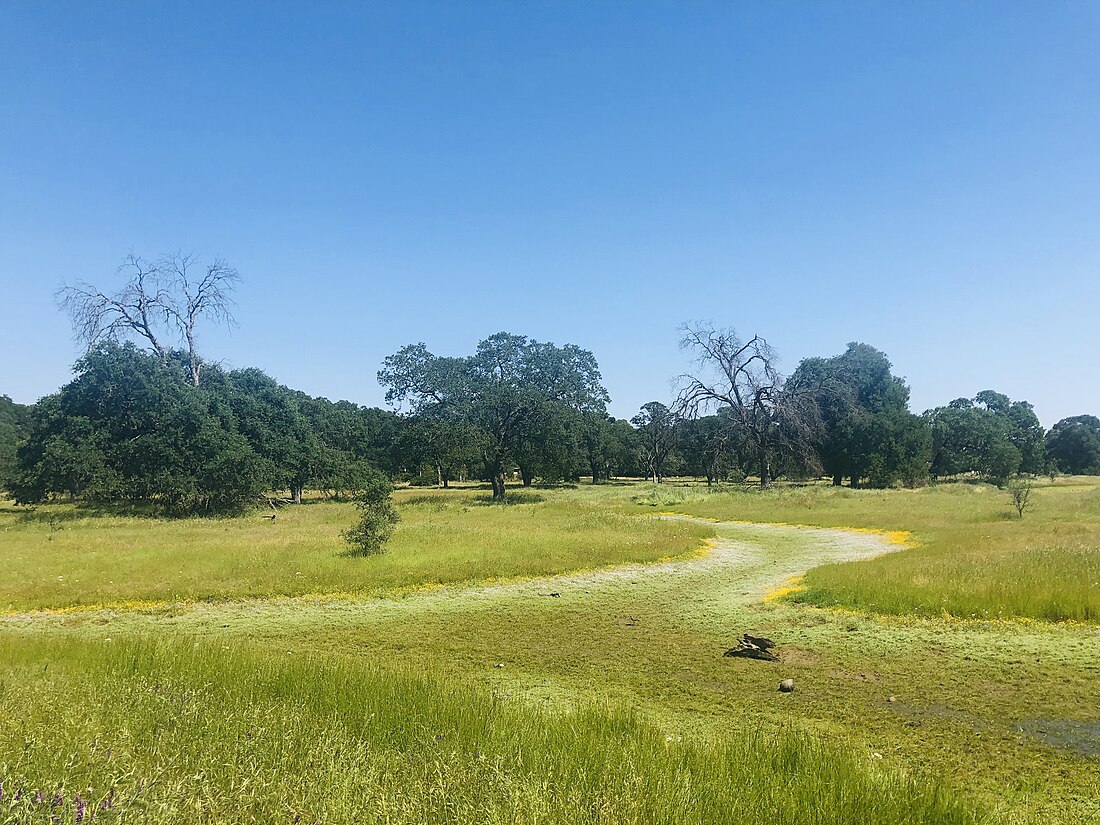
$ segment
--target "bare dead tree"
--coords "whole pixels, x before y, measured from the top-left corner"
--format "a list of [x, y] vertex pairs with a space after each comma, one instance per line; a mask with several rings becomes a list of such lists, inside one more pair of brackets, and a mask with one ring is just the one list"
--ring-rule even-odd
[[123, 288], [117, 293], [109, 295], [82, 281], [73, 286], [63, 285], [56, 296], [59, 307], [70, 316], [75, 339], [87, 349], [91, 349], [101, 339], [117, 339], [133, 335], [145, 340], [163, 360], [167, 359], [169, 348], [162, 342], [168, 296], [156, 266], [130, 253], [117, 272], [127, 274], [128, 278]]
[[197, 262], [196, 255], [178, 253], [163, 258], [157, 268], [170, 285], [169, 293], [173, 298], [166, 305], [167, 315], [186, 344], [189, 360], [189, 370], [193, 386], [199, 386], [202, 362], [197, 353], [196, 338], [196, 324], [203, 317], [231, 328], [237, 324], [231, 311], [236, 307], [231, 297], [232, 290], [240, 279], [237, 270], [219, 258], [204, 267], [203, 274], [196, 279], [192, 274]]
[[681, 348], [693, 354], [698, 373], [681, 375], [678, 381], [680, 388], [675, 407], [680, 414], [693, 417], [706, 410], [726, 408], [755, 454], [761, 486], [768, 486], [773, 478], [776, 459], [784, 456], [804, 466], [812, 466], [816, 461], [813, 445], [820, 429], [820, 420], [813, 394], [801, 388], [786, 386], [785, 378], [776, 367], [777, 355], [766, 340], [757, 334], [744, 343], [734, 330], [717, 328], [711, 323], [698, 322], [681, 326]]
[[[76, 340], [88, 350], [104, 339], [136, 338], [145, 342], [166, 363], [172, 350], [172, 343], [185, 345], [191, 383], [198, 387], [203, 362], [198, 354], [196, 329], [200, 319], [205, 318], [231, 327], [236, 325], [232, 312], [235, 305], [230, 294], [240, 278], [237, 271], [220, 258], [205, 266], [199, 264], [196, 255], [179, 253], [167, 255], [153, 263], [132, 254], [127, 255], [118, 271], [127, 277], [124, 285], [117, 293], [108, 293], [84, 282], [62, 286], [56, 296], [60, 308], [69, 315]], [[195, 274], [194, 269], [202, 269], [201, 277]]]

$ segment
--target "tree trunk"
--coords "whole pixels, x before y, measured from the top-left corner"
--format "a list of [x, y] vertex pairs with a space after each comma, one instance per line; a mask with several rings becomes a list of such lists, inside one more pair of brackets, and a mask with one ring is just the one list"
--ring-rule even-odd
[[856, 475], [852, 475], [850, 479], [850, 485], [852, 489], [860, 489], [860, 477]]
[[490, 460], [486, 460], [486, 474], [491, 481], [494, 501], [502, 502], [505, 498], [505, 478], [503, 470], [503, 458], [497, 458]]
[[529, 469], [522, 466], [519, 469], [523, 487], [530, 487], [533, 482], [533, 472]]
[[834, 473], [832, 477], [832, 486], [837, 487], [842, 486], [842, 475], [839, 473]]
[[186, 330], [186, 338], [188, 345], [189, 363], [192, 385], [197, 388], [200, 383], [200, 378], [201, 366], [196, 349], [196, 345], [192, 328], [189, 326]]
[[595, 463], [590, 463], [590, 467], [593, 486], [599, 482], [599, 466]]
[[442, 464], [436, 462], [437, 476], [437, 486], [441, 487], [445, 487]]
[[302, 497], [303, 489], [301, 485], [295, 485], [297, 484], [291, 486], [290, 492], [293, 503], [298, 504], [302, 504]]
[[770, 462], [766, 454], [761, 456], [760, 483], [761, 489], [770, 486], [771, 480], [771, 471]]

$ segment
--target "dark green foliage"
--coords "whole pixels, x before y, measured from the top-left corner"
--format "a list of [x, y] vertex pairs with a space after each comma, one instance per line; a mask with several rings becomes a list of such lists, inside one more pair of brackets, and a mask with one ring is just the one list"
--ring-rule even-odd
[[641, 475], [643, 471], [638, 457], [637, 434], [629, 422], [615, 419], [601, 412], [585, 412], [576, 417], [574, 428], [574, 442], [577, 452], [577, 459], [591, 477], [593, 484], [608, 481], [617, 476], [632, 476]]
[[561, 459], [551, 439], [575, 413], [602, 412], [608, 399], [593, 354], [573, 345], [558, 346], [502, 332], [480, 342], [474, 355], [462, 358], [438, 357], [429, 352], [423, 344], [409, 345], [386, 359], [377, 379], [388, 388], [387, 402], [406, 402], [415, 418], [442, 425], [467, 427], [473, 434], [485, 476], [492, 482], [494, 499], [503, 499], [505, 492], [505, 473], [521, 459], [553, 462]]
[[682, 421], [679, 428], [678, 445], [677, 451], [683, 463], [683, 468], [686, 473], [706, 479], [709, 486], [732, 477], [744, 478], [743, 468], [751, 459], [751, 451], [729, 410], [722, 408], [716, 414]]
[[474, 468], [480, 469], [480, 436], [478, 430], [465, 422], [426, 416], [404, 420], [397, 452], [402, 460], [401, 469], [406, 469], [422, 480], [418, 483], [431, 484], [432, 480], [441, 487], [446, 487], [457, 477], [465, 477]]
[[190, 359], [150, 354], [132, 345], [103, 341], [76, 364], [77, 377], [55, 395], [44, 399], [35, 407], [25, 443], [19, 449], [8, 486], [19, 503], [38, 502], [59, 494], [100, 502], [147, 502], [180, 511], [224, 510], [252, 500], [271, 490], [288, 489], [296, 501], [307, 486], [337, 493], [363, 488], [374, 472], [367, 456], [381, 455], [390, 463], [400, 419], [391, 413], [317, 399], [289, 390], [256, 368], [226, 372], [207, 364], [201, 386], [192, 385]]
[[791, 377], [790, 385], [812, 389], [817, 402], [823, 427], [817, 449], [825, 472], [837, 486], [847, 477], [855, 488], [865, 482], [877, 488], [897, 483], [915, 484], [926, 477], [931, 457], [931, 433], [927, 423], [908, 411], [909, 388], [901, 378], [892, 375], [890, 363], [885, 354], [865, 344], [851, 342], [844, 353], [836, 357], [805, 359]]
[[376, 472], [364, 477], [364, 485], [355, 498], [360, 514], [360, 521], [342, 534], [351, 547], [350, 554], [360, 556], [372, 555], [382, 552], [399, 519], [391, 497], [393, 490], [392, 483], [382, 474]]
[[661, 483], [665, 477], [680, 435], [681, 419], [671, 410], [660, 402], [652, 401], [643, 405], [639, 413], [630, 420], [636, 428], [639, 453], [648, 477], [655, 483]]
[[986, 389], [975, 396], [975, 402], [1003, 418], [1008, 426], [1009, 439], [1014, 447], [1019, 451], [1021, 458], [1019, 473], [1038, 474], [1044, 472], [1047, 464], [1044, 440], [1045, 432], [1037, 417], [1031, 404], [1025, 401], [1012, 402], [1006, 395]]
[[303, 489], [318, 475], [319, 444], [309, 423], [301, 411], [295, 394], [258, 369], [250, 368], [216, 376], [208, 369], [205, 385], [227, 405], [237, 422], [237, 428], [256, 452], [266, 460], [272, 469], [268, 484], [269, 489], [288, 489], [294, 501], [300, 502]]
[[241, 434], [226, 426], [225, 414], [212, 394], [188, 385], [185, 373], [129, 344], [100, 343], [76, 365], [77, 377], [60, 391], [36, 404], [28, 439], [19, 449], [11, 490], [19, 503], [37, 502], [59, 493], [99, 501], [152, 501], [172, 509], [225, 509], [255, 497], [263, 490], [271, 469]]
[[31, 407], [13, 402], [11, 398], [5, 395], [0, 395], [0, 490], [7, 488], [15, 468], [17, 447], [29, 431]]
[[1004, 395], [987, 390], [980, 393], [973, 399], [956, 399], [947, 406], [924, 413], [933, 431], [933, 459], [931, 469], [932, 475], [940, 477], [973, 473], [1000, 486], [1017, 473], [1040, 473], [1046, 466], [1042, 429], [1029, 402], [1013, 402]]
[[1100, 475], [1100, 419], [1091, 415], [1082, 415], [1063, 419], [1056, 423], [1046, 435], [1045, 443], [1048, 456], [1058, 471], [1068, 474], [1089, 475]]

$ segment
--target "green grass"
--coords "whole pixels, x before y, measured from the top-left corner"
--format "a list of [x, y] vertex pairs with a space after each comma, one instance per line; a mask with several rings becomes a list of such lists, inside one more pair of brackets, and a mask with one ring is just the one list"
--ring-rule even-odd
[[0, 611], [137, 602], [186, 601], [341, 593], [364, 595], [453, 582], [547, 575], [570, 570], [652, 560], [696, 549], [713, 532], [704, 526], [665, 522], [628, 512], [610, 496], [588, 496], [584, 490], [539, 494], [516, 491], [509, 506], [486, 504], [484, 493], [467, 489], [442, 492], [400, 491], [397, 498], [402, 519], [384, 554], [366, 558], [350, 557], [339, 533], [353, 523], [356, 510], [349, 504], [322, 502], [282, 509], [273, 523], [260, 512], [224, 519], [170, 519], [90, 513], [68, 504], [41, 505], [32, 512], [8, 504], [0, 507]]
[[863, 562], [821, 566], [809, 572], [804, 581], [805, 589], [790, 598], [806, 603], [896, 615], [950, 616], [976, 619], [1021, 617], [1053, 621], [1100, 622], [1100, 478], [1061, 478], [1054, 483], [1037, 485], [1032, 497], [1034, 508], [1018, 519], [1006, 492], [982, 484], [945, 484], [912, 491], [862, 491], [821, 486], [781, 487], [768, 491], [729, 488], [715, 493], [699, 488], [672, 488], [642, 495], [641, 502], [710, 518], [911, 531], [917, 546], [904, 552]]
[[670, 740], [632, 713], [591, 706], [552, 716], [435, 678], [352, 663], [328, 664], [305, 658], [271, 659], [243, 650], [137, 641], [85, 643], [9, 636], [0, 640], [0, 745], [1, 817], [12, 822], [75, 822], [81, 798], [99, 822], [640, 823], [970, 823], [978, 820], [948, 793], [890, 770], [862, 765], [841, 746], [794, 734], [716, 739], [704, 735]]
[[[920, 547], [866, 562], [821, 569], [841, 571], [916, 561], [937, 576], [936, 545], [965, 571], [972, 538], [996, 535], [1039, 545], [1060, 556], [1051, 534], [1093, 548], [1092, 483], [1063, 481], [1035, 491], [1036, 510], [1017, 520], [1004, 492], [960, 484], [917, 492], [788, 487], [766, 492], [647, 484], [532, 491], [508, 507], [486, 506], [479, 491], [401, 492], [403, 516], [390, 553], [366, 560], [342, 556], [335, 536], [355, 515], [347, 506], [322, 503], [284, 510], [274, 526], [254, 515], [212, 522], [88, 515], [60, 505], [24, 518], [9, 510], [0, 519], [0, 560], [12, 554], [12, 535], [43, 564], [68, 533], [67, 563], [78, 568], [89, 554], [113, 560], [114, 600], [133, 600], [157, 579], [184, 581], [167, 548], [147, 559], [132, 552], [142, 535], [161, 535], [213, 576], [196, 603], [4, 617], [0, 625], [0, 762], [6, 785], [63, 793], [70, 822], [75, 793], [133, 800], [124, 821], [304, 821], [693, 822], [967, 821], [969, 807], [986, 810], [980, 822], [1036, 825], [1100, 823], [1094, 742], [1086, 733], [1100, 726], [1092, 696], [1100, 668], [1093, 625], [902, 616], [822, 610], [785, 601], [761, 603], [761, 594], [824, 557], [817, 531], [659, 521], [652, 516], [669, 509], [717, 518], [913, 530]], [[524, 577], [678, 555], [713, 533], [743, 552], [731, 567], [710, 566], [722, 551], [667, 567], [632, 567], [543, 581]], [[55, 582], [25, 582], [38, 568], [26, 558], [2, 584], [30, 605], [71, 603], [72, 593]], [[721, 657], [745, 630], [773, 637], [781, 644], [779, 665]], [[1084, 749], [1045, 738], [1044, 729], [1085, 731]], [[1043, 578], [1056, 559], [1029, 575], [1033, 589], [1074, 590]], [[291, 571], [320, 569], [319, 585], [300, 589]], [[798, 682], [795, 694], [779, 694], [775, 684], [788, 675]], [[317, 599], [277, 599], [293, 592], [329, 593]], [[233, 552], [251, 557], [234, 572]]]

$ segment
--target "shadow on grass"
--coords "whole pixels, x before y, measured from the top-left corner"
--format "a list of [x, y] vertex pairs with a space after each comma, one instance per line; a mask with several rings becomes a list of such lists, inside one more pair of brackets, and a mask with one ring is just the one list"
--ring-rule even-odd
[[545, 497], [537, 493], [522, 491], [515, 491], [513, 492], [508, 492], [503, 500], [494, 499], [491, 495], [480, 495], [471, 499], [471, 502], [480, 506], [506, 506], [536, 504], [546, 501]]
[[38, 505], [20, 506], [8, 506], [0, 508], [0, 512], [14, 515], [17, 524], [47, 524], [56, 529], [67, 523], [90, 518], [135, 518], [170, 521], [194, 518], [219, 519], [234, 519], [259, 511], [259, 505], [250, 503], [212, 510], [197, 508], [179, 508], [153, 502], [131, 503], [91, 502], [52, 502]]

